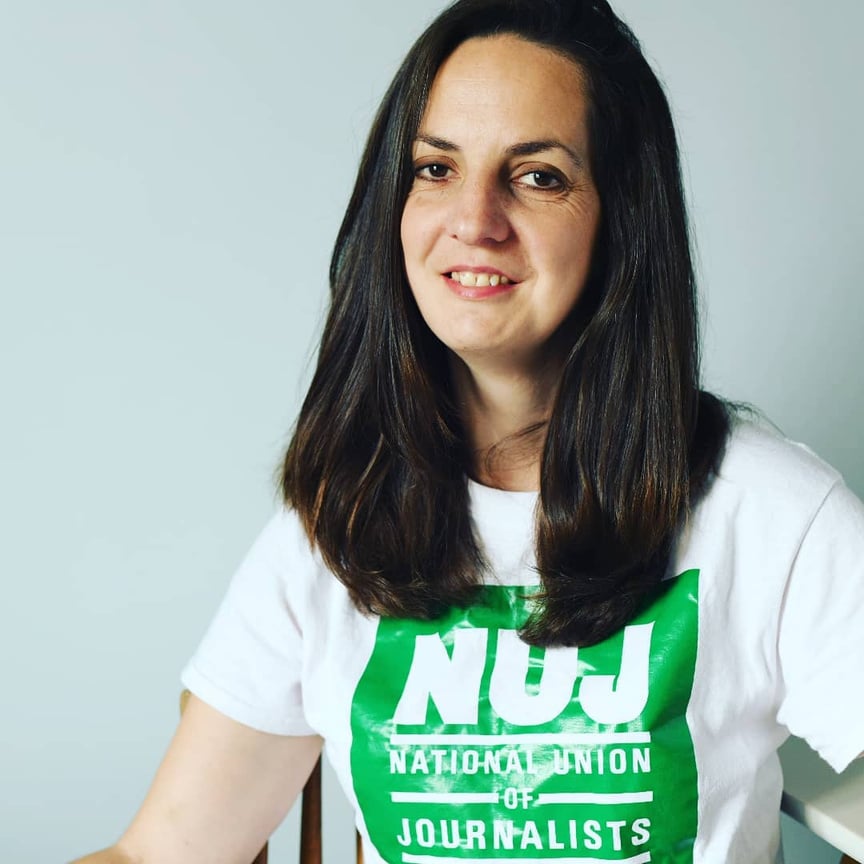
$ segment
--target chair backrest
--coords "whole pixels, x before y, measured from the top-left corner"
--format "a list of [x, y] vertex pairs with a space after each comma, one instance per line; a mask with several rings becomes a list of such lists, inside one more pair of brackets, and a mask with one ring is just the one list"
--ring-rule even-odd
[[[299, 864], [322, 864], [322, 804], [321, 781], [321, 760], [320, 755], [302, 791], [301, 804], [301, 820]], [[362, 844], [359, 832], [355, 831], [356, 864], [363, 864]], [[268, 847], [266, 843], [251, 864], [268, 864]], [[180, 713], [184, 710], [191, 692], [184, 689], [180, 696]]]

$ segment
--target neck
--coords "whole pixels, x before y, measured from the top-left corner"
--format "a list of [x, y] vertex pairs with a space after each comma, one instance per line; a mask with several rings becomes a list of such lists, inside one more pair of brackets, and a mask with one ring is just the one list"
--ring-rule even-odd
[[513, 491], [540, 490], [540, 465], [548, 420], [558, 383], [558, 368], [551, 375], [548, 369], [528, 370], [503, 367], [479, 368], [453, 356], [452, 363], [453, 379], [469, 443], [474, 456], [473, 467], [475, 480], [485, 485]]

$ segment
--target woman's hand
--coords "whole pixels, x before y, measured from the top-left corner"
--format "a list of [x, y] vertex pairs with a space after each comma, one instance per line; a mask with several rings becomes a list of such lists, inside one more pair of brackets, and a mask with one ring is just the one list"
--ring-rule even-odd
[[239, 864], [252, 860], [293, 804], [310, 773], [323, 744], [318, 736], [281, 736], [257, 731], [230, 719], [192, 696], [144, 803], [126, 833], [115, 846], [78, 860], [72, 864]]

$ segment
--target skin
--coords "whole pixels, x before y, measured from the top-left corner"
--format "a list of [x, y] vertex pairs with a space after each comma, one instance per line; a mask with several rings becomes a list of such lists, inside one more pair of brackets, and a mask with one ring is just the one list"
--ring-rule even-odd
[[[549, 49], [511, 35], [467, 40], [447, 59], [436, 76], [413, 149], [415, 179], [403, 211], [401, 233], [406, 272], [415, 299], [427, 325], [450, 350], [454, 378], [477, 459], [475, 472], [482, 483], [512, 489], [539, 489], [538, 455], [543, 439], [513, 438], [511, 447], [500, 444], [548, 416], [563, 360], [559, 329], [579, 300], [587, 278], [600, 217], [600, 200], [589, 170], [587, 103], [581, 71], [575, 63]], [[511, 286], [467, 287], [448, 277], [452, 270], [479, 270], [509, 277]], [[485, 456], [493, 446], [503, 458], [491, 469]]]
[[144, 803], [127, 831], [116, 845], [73, 862], [77, 864], [234, 864], [252, 860], [296, 800], [319, 754], [322, 741], [316, 736], [283, 736], [259, 732], [234, 721], [192, 696]]

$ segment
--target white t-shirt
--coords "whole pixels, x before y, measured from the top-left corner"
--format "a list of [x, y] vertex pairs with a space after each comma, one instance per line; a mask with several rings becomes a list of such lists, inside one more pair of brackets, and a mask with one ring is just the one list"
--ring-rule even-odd
[[593, 648], [530, 649], [516, 635], [528, 613], [537, 575], [532, 568], [535, 493], [505, 492], [471, 484], [472, 516], [492, 571], [480, 602], [431, 622], [363, 616], [311, 548], [294, 513], [283, 510], [272, 519], [240, 568], [204, 640], [183, 674], [183, 684], [216, 709], [248, 726], [279, 734], [319, 734], [357, 816], [369, 864], [452, 864], [470, 862], [696, 862], [700, 864], [759, 864], [778, 860], [781, 775], [776, 750], [790, 732], [805, 739], [838, 771], [864, 749], [864, 688], [860, 687], [864, 642], [864, 508], [834, 471], [806, 449], [747, 423], [736, 423], [717, 477], [680, 538], [670, 576], [648, 608], [621, 632]]

